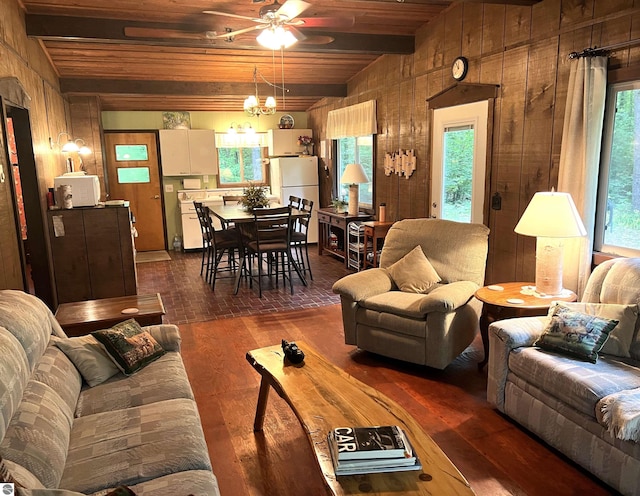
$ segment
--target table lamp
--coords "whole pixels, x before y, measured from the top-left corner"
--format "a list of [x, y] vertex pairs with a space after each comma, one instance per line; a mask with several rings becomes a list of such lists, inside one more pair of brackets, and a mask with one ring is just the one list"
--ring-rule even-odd
[[358, 203], [359, 201], [359, 188], [358, 184], [363, 183], [368, 183], [369, 180], [361, 164], [352, 163], [347, 165], [341, 178], [341, 183], [349, 183], [349, 191], [348, 214], [352, 216], [358, 215], [359, 207]]
[[563, 264], [563, 238], [586, 236], [586, 230], [569, 193], [557, 192], [537, 192], [525, 210], [514, 231], [519, 234], [536, 237], [536, 259], [535, 292], [541, 296], [559, 296], [563, 294], [562, 280]]

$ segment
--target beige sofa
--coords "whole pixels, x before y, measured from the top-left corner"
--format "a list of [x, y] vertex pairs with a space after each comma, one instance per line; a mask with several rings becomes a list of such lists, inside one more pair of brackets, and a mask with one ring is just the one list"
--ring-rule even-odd
[[217, 482], [212, 470], [197, 408], [180, 354], [180, 337], [176, 325], [160, 325], [145, 327], [167, 353], [129, 377], [119, 373], [92, 388], [87, 385], [74, 365], [54, 342], [66, 337], [50, 311], [39, 299], [18, 291], [0, 291], [0, 446], [0, 455], [14, 479], [29, 490], [21, 494], [54, 494], [44, 489], [64, 489], [54, 493], [58, 496], [84, 494], [103, 495], [119, 485], [128, 485], [137, 495], [170, 496], [179, 495], [210, 496], [219, 494]]
[[[485, 225], [453, 222], [437, 219], [404, 219], [393, 224], [386, 237], [380, 257], [380, 267], [348, 275], [334, 284], [333, 291], [341, 296], [345, 342], [375, 353], [415, 363], [443, 369], [469, 345], [477, 334], [481, 303], [473, 295], [484, 283], [489, 230]], [[423, 293], [400, 291], [388, 269], [417, 246], [421, 247], [424, 254], [442, 280]]]
[[[546, 351], [534, 345], [549, 321], [549, 317], [524, 317], [493, 322], [489, 328], [490, 350], [489, 354], [487, 400], [500, 411], [517, 421], [544, 441], [623, 494], [640, 496], [640, 444], [635, 440], [614, 434], [603, 412], [604, 405], [617, 399], [635, 397], [640, 401], [640, 340], [638, 312], [640, 301], [640, 258], [611, 260], [599, 265], [590, 276], [581, 301], [591, 308], [601, 308], [600, 303], [616, 310], [619, 323], [609, 336], [595, 363], [577, 359], [556, 351]], [[623, 332], [622, 322], [629, 332]]]

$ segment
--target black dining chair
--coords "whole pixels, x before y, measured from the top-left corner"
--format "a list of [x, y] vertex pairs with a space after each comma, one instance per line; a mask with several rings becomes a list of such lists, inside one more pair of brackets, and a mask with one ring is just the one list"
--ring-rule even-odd
[[304, 211], [306, 215], [298, 218], [294, 225], [295, 226], [291, 236], [291, 243], [297, 260], [303, 273], [308, 272], [311, 280], [313, 280], [308, 251], [308, 233], [311, 220], [311, 215], [314, 203], [312, 200], [302, 199], [301, 201], [300, 210]]
[[289, 201], [288, 205], [296, 209], [300, 209], [302, 199], [299, 197], [292, 195], [289, 196]]
[[[213, 224], [210, 209], [205, 205], [198, 202], [194, 202], [203, 233], [203, 258], [201, 270], [201, 276], [204, 267], [206, 266], [205, 279], [211, 286], [214, 291], [216, 280], [220, 278], [220, 272], [227, 272], [230, 274], [224, 277], [235, 277], [235, 271], [240, 269], [239, 264], [239, 253], [241, 248], [237, 230], [235, 228], [218, 230]], [[223, 259], [226, 254], [226, 265], [221, 265]]]
[[298, 271], [292, 256], [291, 245], [292, 221], [290, 206], [274, 208], [258, 208], [253, 210], [254, 218], [252, 229], [252, 234], [245, 244], [245, 248], [249, 254], [253, 256], [258, 273], [257, 277], [253, 272], [253, 264], [249, 263], [249, 273], [251, 287], [254, 279], [258, 281], [259, 297], [262, 297], [262, 290], [263, 268], [265, 264], [268, 269], [267, 276], [272, 276], [275, 269], [275, 284], [278, 288], [278, 281], [281, 267], [282, 275], [285, 282], [288, 278], [291, 294], [293, 294], [292, 265]]

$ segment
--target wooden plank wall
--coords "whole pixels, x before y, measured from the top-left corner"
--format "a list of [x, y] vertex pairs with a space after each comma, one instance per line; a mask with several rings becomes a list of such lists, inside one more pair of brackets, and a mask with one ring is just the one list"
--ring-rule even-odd
[[[53, 178], [65, 171], [64, 156], [57, 150], [50, 150], [49, 137], [56, 139], [59, 132], [69, 130], [66, 119], [68, 107], [59, 90], [57, 75], [37, 41], [27, 38], [24, 23], [24, 17], [17, 0], [3, 0], [0, 4], [0, 77], [16, 77], [31, 99], [29, 113], [35, 159], [39, 181], [38, 186], [42, 211], [46, 210], [46, 189], [53, 186]], [[0, 186], [0, 231], [4, 239], [14, 239], [12, 243], [0, 242], [0, 289], [22, 289], [22, 281], [19, 248], [15, 240], [19, 239], [16, 232], [14, 197], [9, 193], [10, 170], [2, 150], [0, 161], [6, 180]], [[0, 121], [0, 133], [3, 126]]]
[[[378, 126], [375, 186], [375, 204], [387, 203], [387, 218], [396, 219], [428, 216], [430, 200], [430, 114], [425, 100], [455, 83], [450, 75], [450, 66], [455, 57], [462, 55], [469, 59], [470, 67], [465, 82], [495, 84], [500, 86], [494, 109], [493, 130], [487, 186], [489, 197], [498, 191], [502, 197], [502, 210], [490, 210], [486, 222], [491, 230], [486, 283], [519, 280], [533, 281], [535, 277], [535, 239], [516, 235], [512, 230], [534, 193], [556, 187], [570, 63], [567, 54], [589, 47], [604, 46], [640, 38], [640, 0], [545, 0], [531, 7], [458, 2], [418, 32], [415, 54], [408, 56], [383, 56], [351, 80], [347, 99], [325, 99], [309, 111], [309, 123], [320, 138], [326, 137], [326, 120], [329, 110], [376, 98]], [[383, 170], [384, 154], [399, 148], [416, 150], [418, 169], [409, 180], [395, 176], [385, 177]], [[618, 49], [610, 55], [609, 68], [614, 69], [640, 63], [640, 47]], [[332, 177], [326, 177], [321, 188], [321, 204], [329, 205]]]

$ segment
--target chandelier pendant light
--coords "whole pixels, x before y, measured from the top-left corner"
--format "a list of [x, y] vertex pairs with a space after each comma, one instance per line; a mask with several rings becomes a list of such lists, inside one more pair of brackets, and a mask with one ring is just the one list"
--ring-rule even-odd
[[[260, 104], [257, 82], [258, 71], [257, 66], [254, 69], [253, 78], [255, 89], [255, 94], [247, 97], [244, 101], [244, 109], [247, 114], [251, 116], [268, 115], [273, 115], [276, 111], [276, 99], [272, 96], [267, 97], [263, 107]], [[262, 79], [265, 78], [261, 75]], [[269, 82], [265, 80], [269, 85]]]
[[[271, 115], [275, 113], [277, 105], [275, 95], [277, 88], [282, 90], [283, 105], [285, 100], [285, 93], [289, 91], [284, 87], [284, 76], [283, 49], [281, 49], [282, 85], [280, 86], [270, 82], [258, 71], [257, 66], [254, 66], [253, 78], [255, 90], [255, 94], [247, 97], [244, 101], [244, 110], [249, 116]], [[264, 106], [261, 105], [258, 92], [257, 80], [258, 76], [267, 84], [274, 88], [274, 96], [269, 96], [265, 101]], [[272, 61], [274, 72], [274, 81], [275, 79], [275, 50], [272, 53]]]

